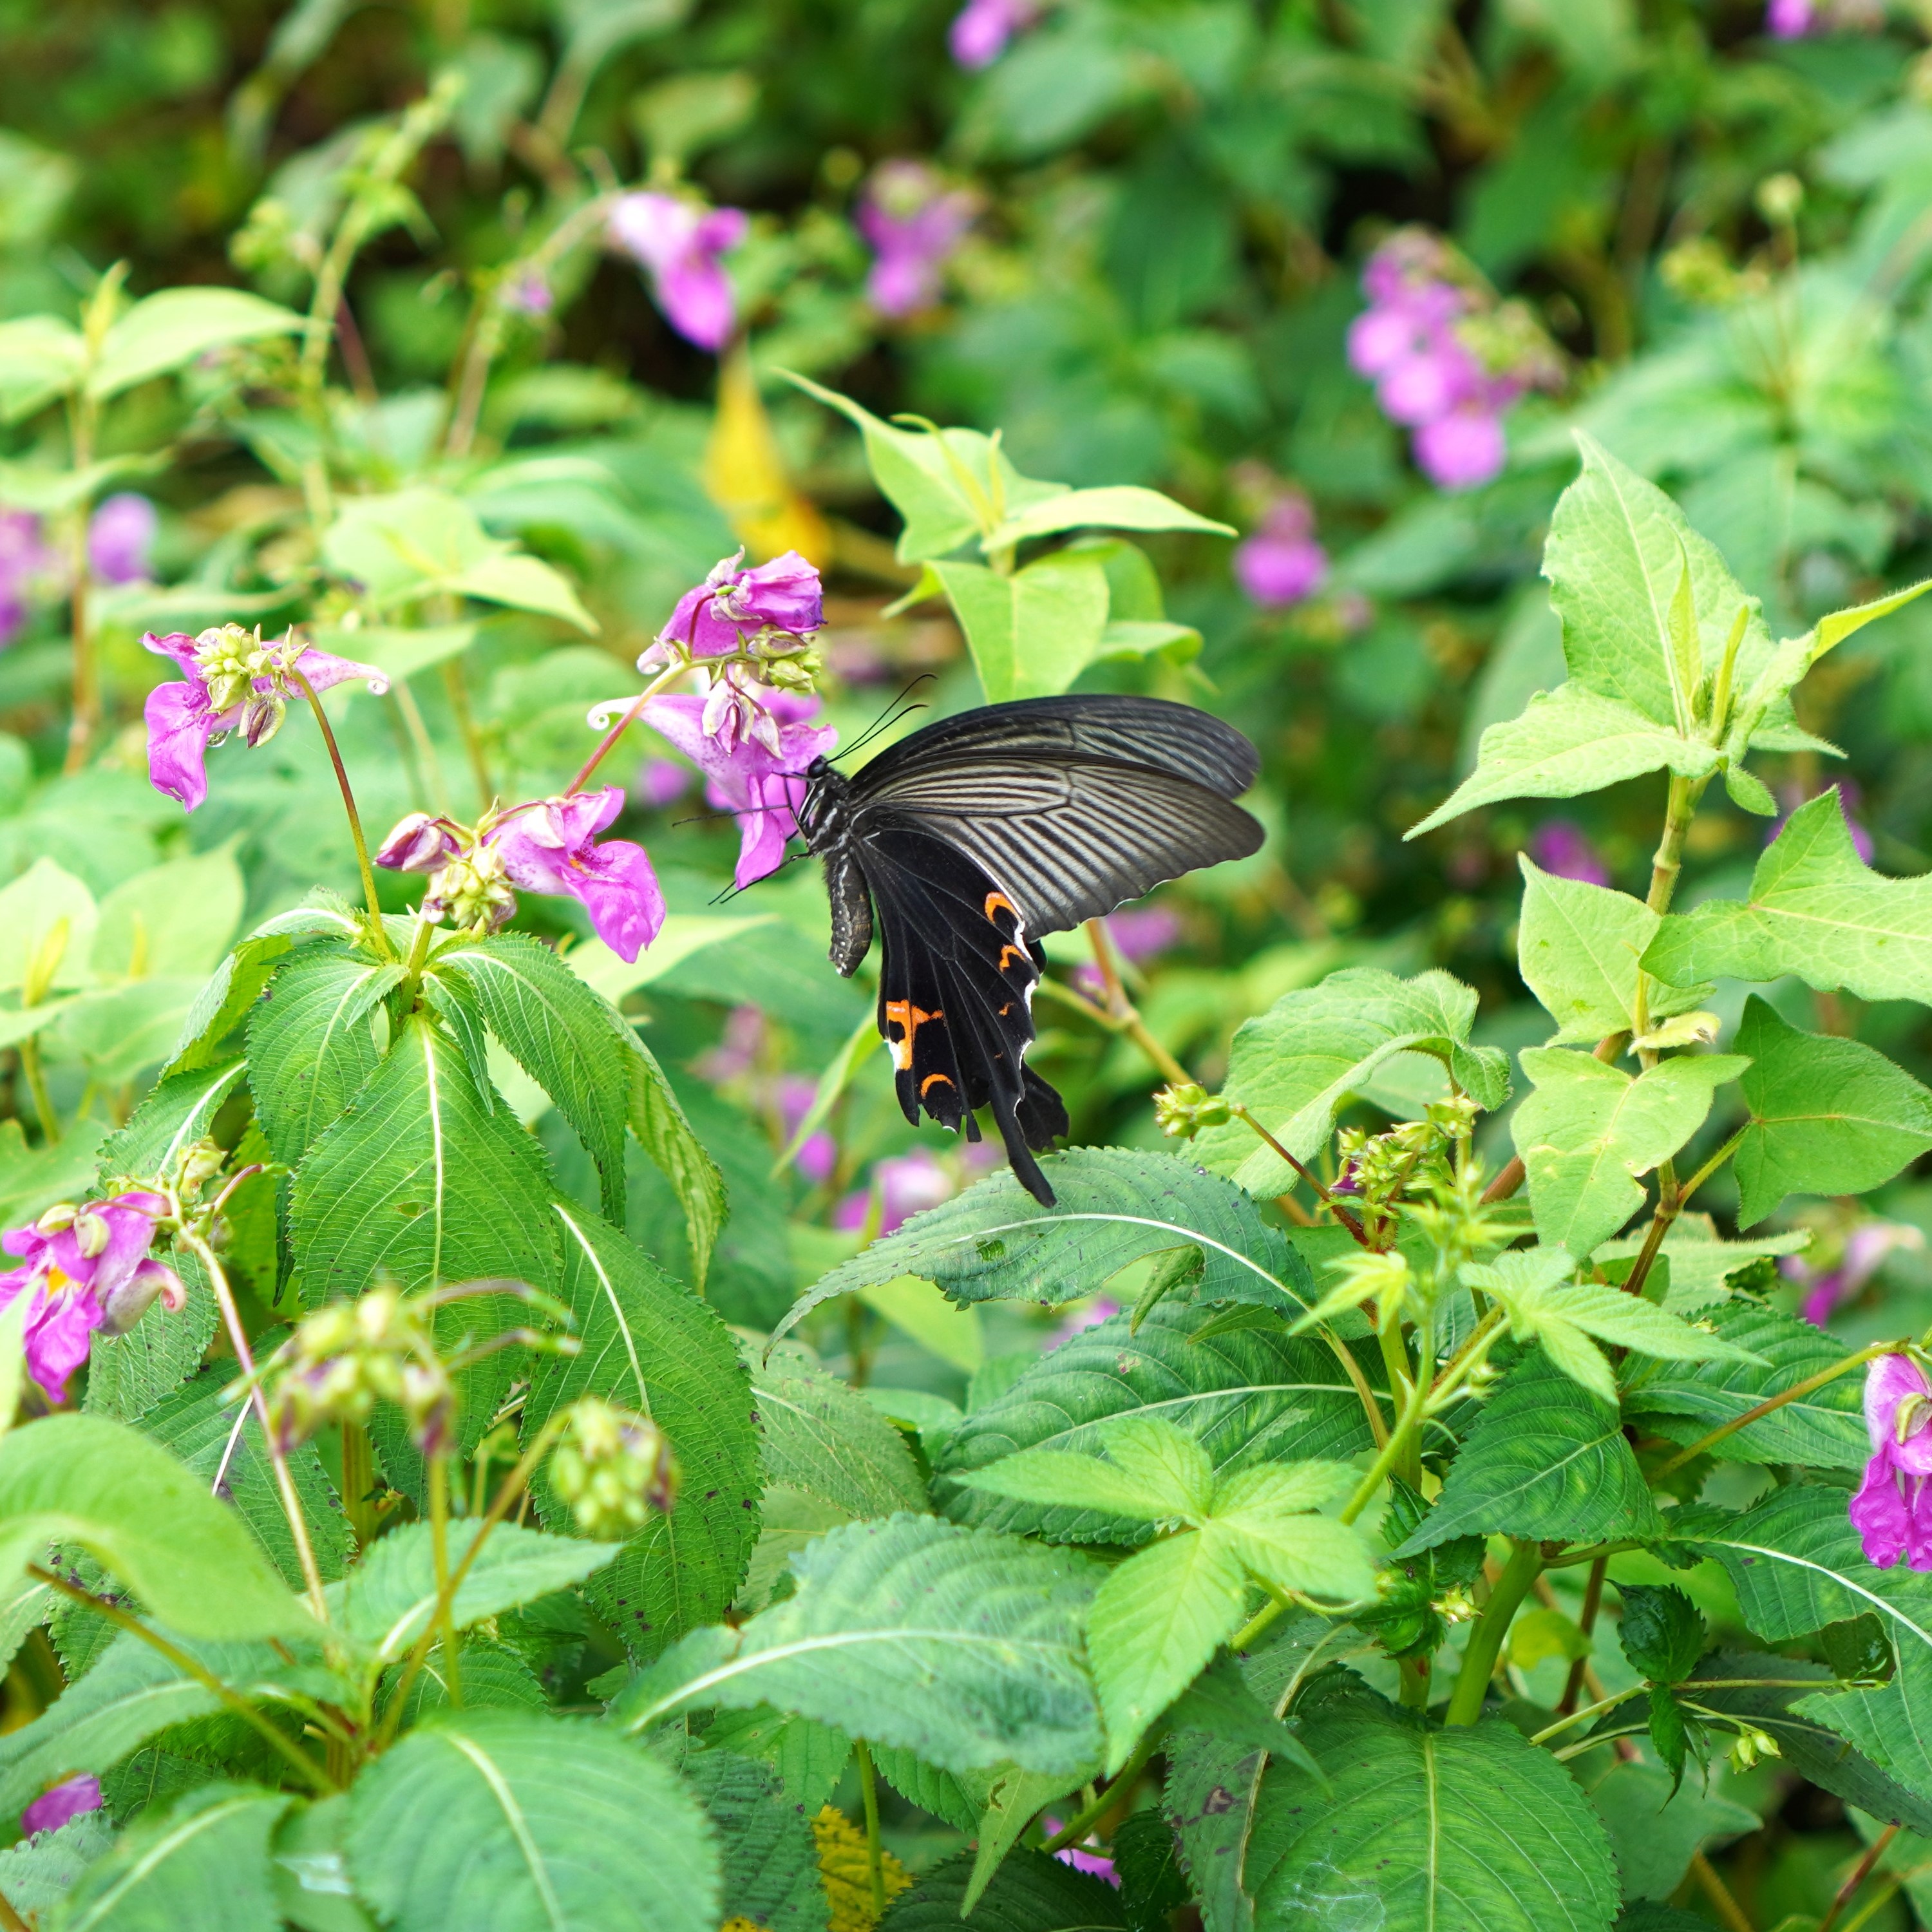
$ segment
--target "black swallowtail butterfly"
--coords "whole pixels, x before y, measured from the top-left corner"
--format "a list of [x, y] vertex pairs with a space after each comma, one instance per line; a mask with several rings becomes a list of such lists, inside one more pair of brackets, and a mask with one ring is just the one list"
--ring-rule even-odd
[[848, 777], [821, 757], [811, 766], [797, 821], [809, 848], [824, 861], [832, 914], [831, 963], [848, 976], [867, 954], [876, 926], [884, 947], [878, 1024], [896, 1059], [897, 1096], [909, 1121], [926, 1114], [976, 1141], [976, 1108], [990, 1107], [1016, 1176], [1044, 1205], [1055, 1198], [1034, 1154], [1069, 1130], [1061, 1096], [1023, 1061], [1034, 1034], [1030, 999], [1045, 964], [1040, 936], [1070, 928], [1190, 870], [1252, 854], [1264, 837], [1260, 824], [1232, 802], [1253, 782], [1258, 755], [1242, 734], [1202, 711], [1156, 699], [1097, 694], [1017, 700], [978, 709], [925, 726]]

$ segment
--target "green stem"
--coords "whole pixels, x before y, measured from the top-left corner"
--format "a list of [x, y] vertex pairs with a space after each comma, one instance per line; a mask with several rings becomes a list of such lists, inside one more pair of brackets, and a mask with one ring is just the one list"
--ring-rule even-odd
[[1653, 857], [1652, 880], [1646, 901], [1648, 910], [1660, 914], [1668, 910], [1680, 874], [1682, 856], [1686, 836], [1699, 801], [1708, 782], [1708, 777], [1694, 780], [1673, 775], [1670, 781], [1665, 825], [1659, 845]]
[[46, 1087], [38, 1037], [31, 1034], [20, 1044], [20, 1063], [46, 1144], [58, 1144], [64, 1132]]
[[1683, 1184], [1677, 1186], [1670, 1162], [1660, 1163], [1659, 1201], [1644, 1243], [1630, 1273], [1622, 1286], [1624, 1293], [1640, 1295], [1669, 1232], [1692, 1195], [1740, 1148], [1748, 1129], [1741, 1128]]
[[1808, 1394], [1882, 1354], [1903, 1352], [1906, 1345], [1904, 1340], [1892, 1340], [1874, 1344], [1760, 1403], [1702, 1436], [1652, 1472], [1652, 1481], [1670, 1473], [1732, 1434], [1789, 1402]]
[[374, 1486], [374, 1460], [367, 1429], [362, 1424], [349, 1420], [340, 1425], [344, 1512], [361, 1549], [366, 1552], [375, 1537], [379, 1520], [370, 1499]]
[[[1042, 1844], [1040, 1849], [1050, 1855], [1082, 1840], [1108, 1810], [1116, 1808], [1127, 1795], [1159, 1746], [1160, 1736], [1150, 1728], [1108, 1786], [1070, 1822]], [[1238, 1647], [1240, 1639], [1233, 1640]]]
[[392, 961], [396, 957], [385, 926], [367, 844], [356, 802], [338, 742], [317, 692], [302, 672], [291, 662], [287, 674], [306, 699], [317, 722], [335, 773], [358, 859], [368, 911], [370, 940], [381, 957]]
[[448, 1460], [447, 1450], [439, 1449], [430, 1456], [428, 1468], [433, 1564], [436, 1592], [436, 1626], [440, 1636], [448, 1700], [452, 1708], [460, 1709], [463, 1702], [455, 1628], [453, 1618], [453, 1590], [449, 1580], [448, 1544]]
[[1420, 1426], [1425, 1416], [1430, 1394], [1428, 1385], [1418, 1376], [1412, 1385], [1410, 1398], [1396, 1426], [1348, 1503], [1340, 1514], [1343, 1524], [1352, 1524], [1372, 1498], [1383, 1481], [1400, 1462], [1406, 1462], [1412, 1442], [1419, 1445]]
[[1637, 1695], [1646, 1687], [1636, 1684], [1563, 1717], [1529, 1738], [1532, 1745], [1540, 1745], [1567, 1730], [1610, 1711]]
[[876, 1774], [868, 1746], [862, 1739], [854, 1741], [854, 1756], [860, 1775], [865, 1823], [870, 1888], [874, 1921], [884, 1916], [886, 1903]]
[[495, 801], [495, 790], [484, 749], [470, 704], [460, 656], [444, 660], [440, 670], [447, 696], [462, 738], [478, 795], [478, 812], [488, 812]]
[[1470, 1725], [1478, 1721], [1509, 1624], [1543, 1568], [1540, 1546], [1532, 1539], [1516, 1544], [1468, 1640], [1460, 1673], [1445, 1712], [1444, 1723], [1450, 1725]]
[[262, 1736], [315, 1791], [326, 1796], [338, 1788], [314, 1762], [249, 1702], [182, 1648], [111, 1601], [97, 1596], [37, 1564], [27, 1565], [28, 1574], [149, 1645], [183, 1673], [204, 1687]]

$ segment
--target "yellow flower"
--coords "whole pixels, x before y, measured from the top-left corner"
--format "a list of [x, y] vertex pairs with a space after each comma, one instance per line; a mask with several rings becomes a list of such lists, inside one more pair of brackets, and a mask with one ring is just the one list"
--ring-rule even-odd
[[[863, 1832], [832, 1805], [826, 1804], [812, 1822], [821, 1878], [830, 1907], [829, 1932], [871, 1932], [879, 1916], [874, 1909], [867, 1847]], [[889, 1852], [881, 1852], [884, 1888], [887, 1904], [913, 1883], [911, 1876]], [[724, 1932], [738, 1932], [736, 1922]]]

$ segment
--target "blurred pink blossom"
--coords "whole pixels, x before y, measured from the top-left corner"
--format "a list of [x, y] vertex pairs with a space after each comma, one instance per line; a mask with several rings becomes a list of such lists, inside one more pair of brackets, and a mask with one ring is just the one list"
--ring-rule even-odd
[[970, 0], [954, 18], [949, 31], [949, 47], [956, 62], [962, 67], [976, 70], [991, 64], [1004, 52], [1012, 38], [1032, 26], [1040, 11], [1039, 0]]
[[1583, 828], [1574, 820], [1559, 818], [1545, 820], [1532, 832], [1528, 842], [1529, 856], [1543, 872], [1561, 878], [1606, 887], [1610, 884], [1610, 872]]
[[608, 220], [610, 239], [646, 268], [658, 306], [676, 331], [698, 346], [716, 352], [730, 339], [735, 318], [734, 293], [720, 259], [742, 242], [749, 224], [744, 212], [734, 208], [706, 208], [674, 195], [646, 190], [619, 196]]
[[1916, 1226], [1875, 1219], [1859, 1223], [1845, 1239], [1840, 1258], [1836, 1267], [1820, 1271], [1810, 1266], [1801, 1255], [1788, 1255], [1779, 1258], [1778, 1269], [1786, 1278], [1806, 1288], [1800, 1311], [1804, 1320], [1821, 1328], [1826, 1326], [1837, 1309], [1855, 1300], [1887, 1258], [1895, 1252], [1922, 1250], [1925, 1238]]
[[970, 226], [976, 198], [968, 190], [950, 189], [936, 170], [916, 159], [896, 159], [882, 162], [874, 171], [856, 214], [856, 224], [875, 252], [867, 292], [879, 312], [896, 320], [932, 306], [938, 297], [940, 271]]
[[[778, 1083], [776, 1096], [782, 1136], [788, 1147], [817, 1099], [818, 1082], [801, 1076], [784, 1076]], [[794, 1158], [794, 1166], [812, 1184], [822, 1186], [830, 1180], [836, 1166], [837, 1147], [831, 1133], [821, 1128], [807, 1137]]]
[[77, 1816], [102, 1808], [104, 1796], [98, 1777], [85, 1772], [70, 1778], [47, 1790], [22, 1811], [20, 1820], [22, 1833], [28, 1838], [58, 1829]]
[[873, 1168], [870, 1186], [845, 1196], [834, 1208], [832, 1219], [834, 1227], [848, 1231], [864, 1228], [872, 1212], [875, 1196], [880, 1210], [879, 1234], [894, 1233], [910, 1216], [940, 1204], [958, 1190], [956, 1180], [932, 1153], [916, 1147], [904, 1155], [880, 1160]]
[[90, 521], [87, 539], [89, 559], [94, 575], [106, 584], [121, 584], [142, 580], [150, 575], [150, 555], [158, 523], [158, 514], [150, 499], [128, 491], [109, 496], [97, 508]]
[[1236, 547], [1232, 562], [1234, 576], [1247, 597], [1264, 609], [1282, 609], [1302, 602], [1319, 589], [1328, 574], [1329, 561], [1325, 549], [1314, 538], [1315, 514], [1307, 497], [1298, 490], [1281, 494], [1266, 511], [1258, 527]]
[[644, 761], [629, 789], [634, 801], [650, 808], [662, 809], [674, 803], [688, 791], [696, 776], [688, 766], [672, 759], [655, 756]]

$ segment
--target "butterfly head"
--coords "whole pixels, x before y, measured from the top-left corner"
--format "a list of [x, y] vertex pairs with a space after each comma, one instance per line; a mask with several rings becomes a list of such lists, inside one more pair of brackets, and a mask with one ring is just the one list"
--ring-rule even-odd
[[808, 846], [818, 851], [842, 831], [844, 801], [850, 789], [850, 780], [822, 754], [814, 758], [805, 772], [806, 794], [796, 812], [796, 823]]

